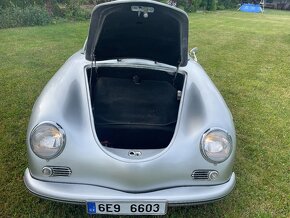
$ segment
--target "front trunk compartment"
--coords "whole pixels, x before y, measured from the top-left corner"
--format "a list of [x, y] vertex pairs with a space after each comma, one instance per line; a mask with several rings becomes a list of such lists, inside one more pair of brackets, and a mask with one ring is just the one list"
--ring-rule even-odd
[[122, 149], [159, 149], [167, 147], [170, 143], [175, 131], [183, 86], [185, 77], [182, 73], [133, 67], [113, 67], [101, 66], [86, 69], [89, 86], [90, 96], [96, 134], [101, 144], [106, 147]]

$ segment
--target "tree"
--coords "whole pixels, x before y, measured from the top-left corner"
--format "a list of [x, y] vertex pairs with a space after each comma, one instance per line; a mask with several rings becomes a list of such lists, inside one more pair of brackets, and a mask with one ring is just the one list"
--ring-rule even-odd
[[201, 1], [201, 0], [191, 0], [192, 4], [191, 2], [193, 10], [194, 11], [196, 12], [200, 7]]
[[57, 3], [58, 3], [57, 0], [45, 0], [45, 7], [49, 15], [54, 16], [63, 16], [63, 13]]
[[216, 0], [209, 0], [207, 1], [207, 5], [206, 9], [209, 11], [215, 11], [217, 8]]

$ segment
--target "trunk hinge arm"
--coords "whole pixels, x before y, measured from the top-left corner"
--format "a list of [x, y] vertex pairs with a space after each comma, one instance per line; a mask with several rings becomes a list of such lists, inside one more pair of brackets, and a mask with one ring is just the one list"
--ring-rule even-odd
[[95, 53], [94, 55], [95, 51], [93, 51], [91, 55], [91, 61], [92, 59], [91, 64], [91, 68], [92, 70], [94, 63], [96, 66], [96, 62]]
[[181, 66], [177, 65], [176, 70], [174, 73], [173, 80], [173, 85], [175, 88], [175, 82], [179, 69], [179, 67]]
[[[93, 49], [93, 52], [91, 56], [91, 61], [92, 59], [91, 66], [91, 77], [93, 73], [93, 67], [95, 66], [96, 68], [96, 59], [95, 52]], [[97, 74], [97, 69], [96, 72]]]
[[[93, 67], [96, 66], [96, 62], [94, 52], [93, 52], [91, 56], [91, 61], [92, 59], [91, 63], [91, 67], [89, 81], [89, 91], [91, 99], [92, 99], [93, 94], [92, 93], [92, 87], [93, 87], [92, 83], [93, 71]], [[94, 108], [92, 104], [92, 109], [94, 112]]]
[[91, 67], [90, 80], [90, 85], [89, 83], [90, 87], [92, 86], [91, 82], [93, 74], [93, 70], [94, 64], [96, 67], [95, 55], [94, 54], [94, 50], [91, 56], [91, 61], [92, 59], [91, 63]]

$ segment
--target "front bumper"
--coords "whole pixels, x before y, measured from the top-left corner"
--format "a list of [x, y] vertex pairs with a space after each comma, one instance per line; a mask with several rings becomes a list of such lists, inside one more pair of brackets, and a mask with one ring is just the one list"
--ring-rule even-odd
[[198, 186], [176, 187], [142, 193], [129, 193], [120, 191], [113, 189], [91, 185], [82, 184], [60, 183], [48, 182], [34, 179], [27, 168], [24, 175], [24, 182], [29, 191], [40, 197], [57, 201], [72, 203], [79, 203], [84, 204], [88, 201], [101, 200], [123, 200], [127, 201], [158, 200], [166, 200], [170, 205], [198, 204], [211, 202], [223, 198], [231, 192], [235, 185], [235, 174], [232, 173], [230, 180], [224, 184], [211, 186]]

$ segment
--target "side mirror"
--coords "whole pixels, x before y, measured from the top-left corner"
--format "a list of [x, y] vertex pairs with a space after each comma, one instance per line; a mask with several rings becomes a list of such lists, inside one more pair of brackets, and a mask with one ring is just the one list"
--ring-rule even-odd
[[197, 58], [196, 53], [197, 55], [198, 49], [199, 48], [195, 47], [191, 49], [189, 53], [189, 54], [194, 60], [195, 61], [197, 62], [198, 61]]

